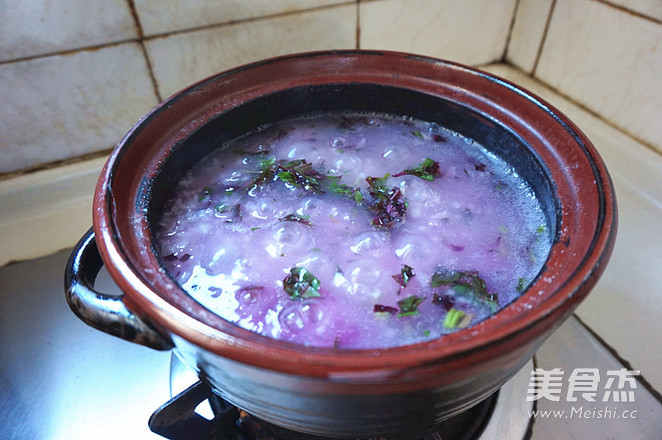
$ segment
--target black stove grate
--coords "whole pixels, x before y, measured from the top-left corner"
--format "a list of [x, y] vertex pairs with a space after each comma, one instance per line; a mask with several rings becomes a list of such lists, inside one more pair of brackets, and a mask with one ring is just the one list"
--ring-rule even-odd
[[[149, 421], [149, 426], [152, 431], [170, 440], [333, 440], [329, 438], [296, 432], [262, 421], [233, 406], [212, 392], [211, 388], [202, 381], [198, 381], [163, 405], [154, 412]], [[445, 421], [435, 427], [419, 433], [408, 435], [407, 440], [474, 440], [478, 439], [491, 416], [498, 397], [498, 392], [484, 401], [463, 413]], [[197, 406], [205, 400], [209, 401], [214, 416], [210, 421], [195, 412]], [[354, 440], [393, 440], [392, 438], [378, 436], [356, 439]]]

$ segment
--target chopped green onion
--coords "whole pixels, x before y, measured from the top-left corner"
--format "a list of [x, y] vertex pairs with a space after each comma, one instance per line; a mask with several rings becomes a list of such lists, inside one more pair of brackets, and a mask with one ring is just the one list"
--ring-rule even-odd
[[444, 320], [443, 324], [445, 328], [450, 329], [463, 328], [467, 326], [471, 320], [472, 316], [473, 315], [469, 315], [462, 311], [454, 308], [451, 308], [448, 312]]

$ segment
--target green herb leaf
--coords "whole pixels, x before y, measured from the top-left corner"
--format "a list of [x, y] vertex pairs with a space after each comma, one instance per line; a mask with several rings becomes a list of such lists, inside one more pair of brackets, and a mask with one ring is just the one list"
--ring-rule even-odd
[[321, 296], [319, 291], [320, 287], [320, 281], [313, 274], [303, 267], [293, 267], [283, 281], [283, 287], [285, 291], [289, 295], [291, 299], [307, 299]]
[[411, 135], [412, 134], [415, 136], [421, 138], [419, 139], [423, 139], [423, 136], [421, 132], [417, 130], [415, 131], [411, 131]]
[[361, 203], [363, 200], [363, 196], [358, 188], [356, 188], [340, 183], [341, 176], [326, 176], [328, 183], [328, 190], [334, 193], [353, 197], [354, 201], [357, 203]]
[[273, 157], [260, 162], [260, 170], [259, 175], [246, 187], [249, 191], [265, 183], [276, 180], [280, 180], [292, 186], [299, 187], [316, 192], [322, 192], [320, 186], [323, 176], [313, 168], [311, 164], [302, 159], [288, 161], [282, 160], [276, 161]]
[[540, 225], [536, 230], [537, 233], [543, 233], [547, 230], [546, 229], [545, 225]]
[[411, 169], [407, 169], [399, 173], [393, 175], [393, 177], [398, 177], [404, 175], [413, 175], [422, 179], [430, 181], [434, 180], [435, 176], [441, 176], [438, 162], [434, 161], [429, 158], [427, 158], [422, 162], [415, 168]]
[[489, 309], [492, 313], [496, 312], [498, 308], [498, 298], [496, 294], [488, 293], [485, 281], [479, 275], [477, 271], [459, 271], [440, 267], [435, 270], [430, 281], [430, 287], [434, 288], [445, 287], [449, 288], [457, 295], [470, 298], [475, 302], [483, 305]]
[[294, 173], [287, 171], [283, 171], [278, 173], [277, 177], [281, 180], [287, 183], [289, 183], [293, 185], [296, 185], [296, 177]]
[[430, 281], [430, 287], [437, 287], [450, 285], [461, 278], [462, 272], [444, 268], [438, 267], [433, 274]]
[[392, 275], [392, 278], [399, 284], [403, 287], [406, 287], [410, 279], [415, 276], [413, 268], [407, 265], [403, 265], [401, 269], [400, 274]]
[[523, 291], [526, 286], [526, 280], [523, 278], [519, 278], [518, 281], [518, 283], [516, 287], [516, 290], [519, 292]]
[[383, 177], [379, 178], [371, 177], [367, 177], [366, 180], [369, 185], [369, 191], [373, 197], [378, 197], [376, 198], [384, 197], [388, 197], [389, 188], [385, 185], [387, 181], [390, 176], [387, 172]]
[[266, 170], [270, 168], [276, 163], [276, 159], [274, 158], [269, 158], [260, 162], [260, 166], [261, 170]]
[[423, 297], [419, 297], [414, 295], [406, 298], [402, 300], [397, 302], [400, 312], [398, 313], [398, 317], [410, 316], [419, 315], [418, 306], [426, 299]]
[[403, 220], [407, 209], [407, 204], [403, 199], [401, 191], [397, 186], [390, 189], [386, 186], [386, 182], [391, 174], [386, 174], [381, 178], [369, 177], [365, 178], [369, 185], [368, 192], [375, 200], [369, 207], [376, 215], [371, 222], [374, 226], [389, 229], [399, 222]]

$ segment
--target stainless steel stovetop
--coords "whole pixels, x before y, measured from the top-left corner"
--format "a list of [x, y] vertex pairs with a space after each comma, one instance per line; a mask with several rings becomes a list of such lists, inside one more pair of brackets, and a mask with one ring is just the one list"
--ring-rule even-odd
[[[149, 430], [147, 422], [156, 409], [196, 379], [182, 366], [171, 367], [171, 353], [154, 351], [110, 336], [86, 326], [68, 309], [63, 292], [63, 273], [70, 249], [43, 258], [0, 267], [0, 439], [99, 439], [163, 439]], [[637, 389], [637, 402], [627, 408], [638, 411], [639, 418], [634, 425], [620, 420], [545, 419], [537, 417], [530, 426], [531, 402], [525, 402], [532, 365], [528, 365], [515, 379], [501, 390], [492, 420], [483, 433], [482, 440], [529, 438], [536, 440], [552, 438], [641, 438], [660, 439], [662, 412], [659, 403], [644, 389]], [[559, 367], [568, 371], [576, 367], [618, 368], [611, 357], [604, 357], [598, 345], [575, 319], [571, 318], [543, 347], [537, 355], [538, 366], [547, 369]], [[118, 290], [103, 270], [96, 284], [101, 291], [112, 293]], [[539, 400], [538, 410], [550, 405]]]

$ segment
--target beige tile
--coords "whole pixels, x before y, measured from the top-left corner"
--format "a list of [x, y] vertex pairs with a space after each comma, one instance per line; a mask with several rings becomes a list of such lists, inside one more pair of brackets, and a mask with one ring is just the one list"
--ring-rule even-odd
[[18, 1], [0, 1], [0, 61], [8, 60], [44, 54], [126, 40], [137, 37], [135, 24], [126, 0], [22, 0]]
[[437, 57], [471, 65], [479, 65], [499, 60], [503, 55], [515, 7], [515, 0], [498, 0], [486, 2], [479, 0], [455, 1], [449, 0], [437, 1], [415, 0], [384, 0], [360, 3], [360, 47], [364, 49], [377, 49], [403, 51]]
[[546, 99], [559, 108], [585, 132], [595, 145], [606, 164], [614, 183], [618, 202], [619, 218], [618, 233], [615, 248], [610, 261], [602, 277], [593, 290], [577, 310], [577, 315], [604, 339], [624, 358], [638, 369], [656, 389], [662, 390], [662, 353], [659, 349], [662, 345], [662, 271], [662, 236], [656, 229], [662, 217], [662, 156], [646, 147], [518, 71], [507, 67], [489, 67], [490, 71], [523, 86]]
[[153, 67], [161, 95], [165, 97], [201, 79], [232, 67], [278, 55], [297, 52], [330, 49], [346, 49], [355, 47], [356, 5], [346, 5], [338, 7], [278, 17], [180, 34], [149, 40], [146, 45]]
[[135, 122], [157, 102], [142, 51], [138, 44], [130, 43], [92, 51], [77, 52], [69, 55], [45, 57], [23, 62], [0, 65], [0, 95], [3, 103], [0, 107], [0, 173], [15, 171], [104, 149], [114, 146]]
[[241, 20], [278, 14], [342, 3], [346, 3], [352, 0], [253, 0], [249, 1], [241, 0], [197, 0], [193, 2], [183, 2], [179, 0], [163, 0], [159, 1], [147, 0], [135, 0], [134, 3], [145, 35], [148, 36], [180, 30], [225, 23]]
[[21, 175], [10, 179], [0, 180], [0, 242], [2, 246], [0, 253], [0, 267], [10, 262], [40, 257], [74, 245], [92, 225], [92, 202], [95, 186], [107, 157], [103, 157]]
[[602, 3], [586, 0], [557, 0], [545, 45], [535, 75], [540, 79], [581, 103], [631, 134], [635, 137], [655, 146], [662, 152], [662, 82], [662, 26], [653, 22], [622, 11]]
[[[635, 385], [631, 388], [627, 382], [622, 385], [621, 390], [632, 390], [634, 400], [614, 402], [612, 393], [606, 392], [619, 389], [618, 379], [608, 386], [610, 374], [624, 368], [577, 320], [571, 317], [541, 348], [536, 355], [537, 367], [547, 371], [557, 368], [561, 370], [561, 392], [557, 394], [559, 402], [543, 397], [537, 400], [537, 410], [542, 411], [565, 411], [561, 416], [543, 417], [539, 415], [535, 417], [532, 429], [532, 440], [541, 440], [563, 438], [590, 439], [658, 439], [662, 429], [662, 404], [636, 380], [638, 376], [634, 375]], [[595, 375], [596, 382], [576, 380], [577, 392], [571, 391], [572, 375], [575, 369], [595, 369], [586, 373]], [[589, 392], [588, 397], [582, 392]], [[595, 399], [593, 403], [587, 399]]]
[[662, 22], [662, 1], [658, 0], [609, 0], [609, 3], [623, 7], [637, 13]]
[[517, 7], [517, 10], [507, 50], [506, 60], [510, 63], [529, 73], [533, 71], [534, 65], [542, 43], [544, 32], [551, 10], [553, 0], [520, 0]]

